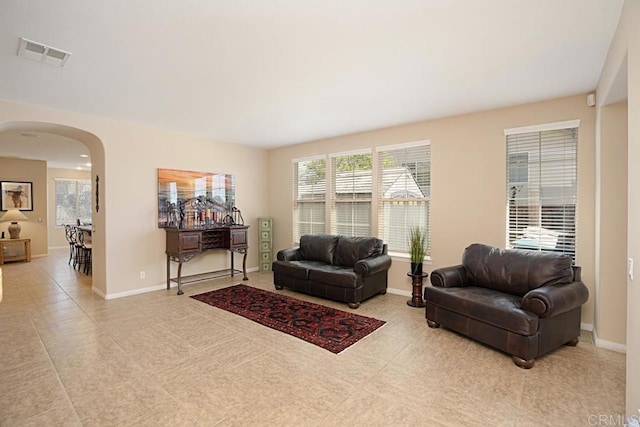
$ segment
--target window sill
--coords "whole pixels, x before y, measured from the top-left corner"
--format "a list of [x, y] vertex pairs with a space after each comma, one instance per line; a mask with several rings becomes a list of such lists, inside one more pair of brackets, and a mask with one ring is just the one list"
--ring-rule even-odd
[[[388, 254], [392, 259], [396, 259], [404, 261], [410, 261], [410, 255], [406, 253], [392, 252], [388, 252]], [[425, 257], [423, 264], [430, 265], [432, 264], [432, 259], [429, 257]]]

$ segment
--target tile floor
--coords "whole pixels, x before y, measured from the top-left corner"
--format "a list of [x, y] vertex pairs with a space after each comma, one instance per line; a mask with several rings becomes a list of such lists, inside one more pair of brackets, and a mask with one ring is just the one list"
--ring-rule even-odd
[[[90, 291], [90, 280], [67, 266], [65, 250], [57, 250], [45, 257], [3, 266], [4, 299], [0, 306], [0, 426], [114, 425], [151, 426], [451, 426], [593, 426], [602, 414], [611, 420], [624, 412], [625, 355], [594, 347], [589, 332], [584, 332], [577, 348], [565, 347], [539, 359], [532, 370], [518, 369], [507, 356], [443, 329], [428, 329], [423, 310], [407, 307], [404, 297], [388, 294], [365, 302], [356, 312], [388, 321], [385, 326], [338, 355], [192, 299], [187, 296], [239, 282], [237, 277], [188, 285], [184, 296], [165, 290], [109, 301], [102, 300]], [[252, 273], [247, 284], [273, 291], [272, 276], [268, 273]], [[288, 294], [348, 310], [347, 306], [284, 291]]]

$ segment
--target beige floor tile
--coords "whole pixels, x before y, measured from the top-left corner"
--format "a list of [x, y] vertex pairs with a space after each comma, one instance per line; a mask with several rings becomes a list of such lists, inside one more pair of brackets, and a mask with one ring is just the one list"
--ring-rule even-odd
[[90, 395], [85, 398], [79, 398], [72, 401], [81, 420], [84, 425], [117, 425], [134, 418], [158, 404], [164, 402], [169, 398], [169, 394], [162, 388], [151, 381], [142, 378], [133, 380], [123, 380], [118, 386], [109, 389], [97, 396]]
[[392, 400], [381, 398], [368, 392], [359, 392], [350, 396], [339, 406], [331, 409], [322, 420], [321, 425], [368, 426], [436, 426], [442, 424], [431, 418], [431, 413], [425, 413], [418, 408], [418, 413], [412, 409], [414, 400], [411, 396], [398, 396]]
[[18, 425], [25, 427], [59, 426], [71, 427], [82, 426], [82, 423], [71, 403], [67, 403], [52, 408], [44, 412], [31, 416], [28, 418], [19, 421]]
[[[61, 425], [292, 426], [456, 426], [461, 425], [556, 426], [589, 425], [592, 416], [615, 416], [624, 412], [625, 355], [594, 347], [592, 333], [582, 330], [578, 347], [562, 347], [538, 359], [531, 370], [517, 369], [508, 355], [474, 342], [444, 328], [427, 328], [423, 309], [408, 307], [404, 295], [377, 295], [353, 311], [344, 304], [285, 290], [275, 291], [271, 273], [251, 273], [246, 283], [238, 277], [219, 279], [185, 286], [185, 295], [177, 296], [176, 288], [107, 301], [91, 292], [91, 279], [67, 266], [68, 253], [64, 248], [32, 261], [3, 266], [4, 298], [0, 310], [0, 425]], [[337, 355], [326, 350], [188, 297], [239, 283], [386, 321], [386, 325]]]
[[584, 412], [577, 413], [571, 408], [565, 407], [561, 401], [559, 405], [551, 399], [543, 401], [537, 400], [532, 400], [524, 396], [518, 410], [517, 427], [524, 426], [528, 427], [541, 426], [558, 427], [556, 426], [581, 427], [592, 425], [599, 425], [593, 422], [593, 417], [598, 415], [599, 411], [595, 409]]
[[[120, 425], [124, 426], [145, 427], [171, 426], [172, 427], [191, 427], [199, 424], [198, 422], [189, 411], [177, 403], [174, 399], [169, 398], [153, 406], [142, 411], [130, 419], [123, 421]], [[207, 425], [206, 423], [201, 425]]]
[[68, 405], [69, 401], [68, 397], [63, 386], [53, 371], [44, 371], [40, 370], [35, 372], [39, 375], [27, 384], [19, 386], [12, 390], [0, 394], [0, 425], [20, 425], [21, 422], [35, 415], [38, 415], [57, 407]]

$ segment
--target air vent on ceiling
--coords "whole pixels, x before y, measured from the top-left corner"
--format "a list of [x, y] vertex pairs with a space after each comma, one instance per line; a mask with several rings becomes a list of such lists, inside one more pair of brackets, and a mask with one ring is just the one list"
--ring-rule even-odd
[[20, 38], [20, 42], [18, 50], [18, 56], [20, 56], [59, 67], [64, 67], [71, 55], [71, 53], [55, 48], [46, 45], [41, 43], [29, 40], [24, 38]]

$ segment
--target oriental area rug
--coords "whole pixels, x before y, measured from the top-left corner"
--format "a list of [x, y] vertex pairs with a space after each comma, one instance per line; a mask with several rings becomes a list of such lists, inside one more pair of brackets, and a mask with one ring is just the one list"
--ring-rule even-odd
[[288, 334], [321, 347], [337, 354], [382, 326], [387, 322], [372, 318], [354, 314], [248, 286], [240, 284], [196, 295], [190, 297], [197, 300], [244, 317], [260, 324]]

